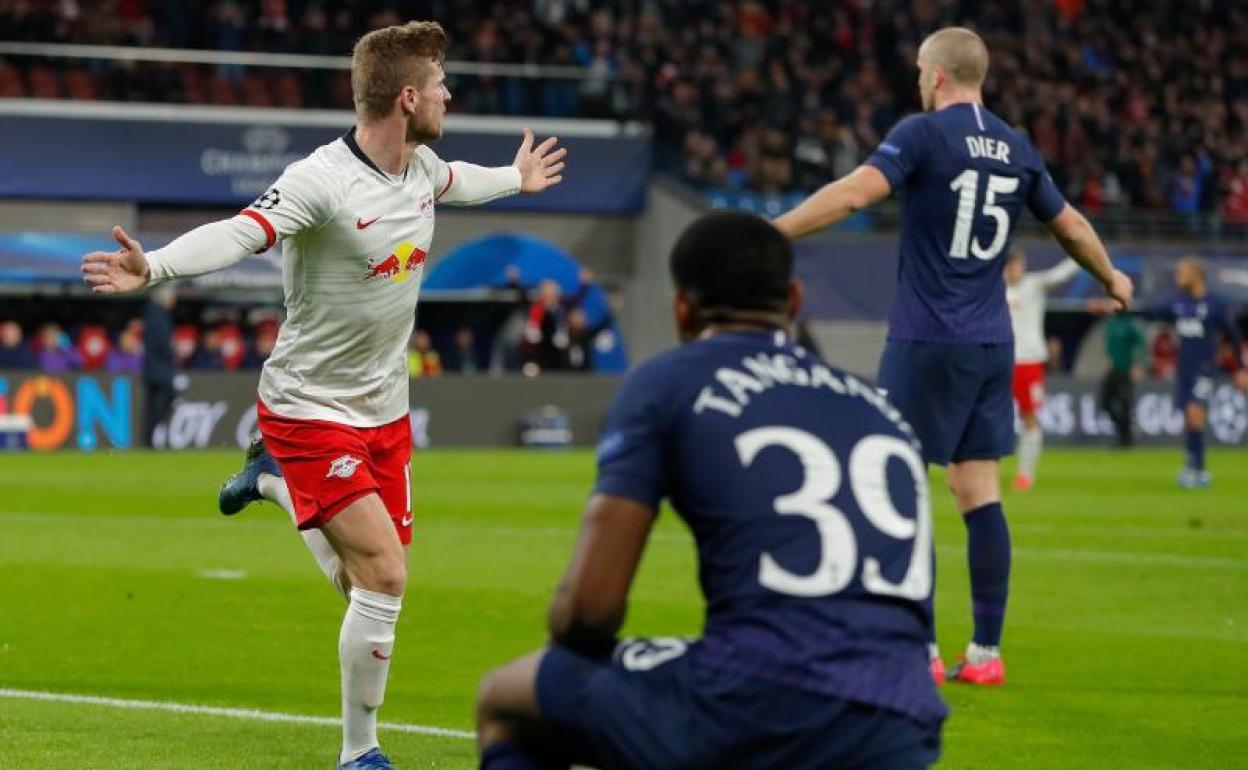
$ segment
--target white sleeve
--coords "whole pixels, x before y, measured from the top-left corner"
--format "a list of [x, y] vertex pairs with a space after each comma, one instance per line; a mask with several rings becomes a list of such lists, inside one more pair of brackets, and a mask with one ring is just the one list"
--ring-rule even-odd
[[518, 193], [520, 189], [521, 179], [519, 170], [513, 166], [485, 167], [461, 161], [444, 162], [431, 150], [422, 146], [419, 153], [420, 159], [432, 179], [436, 202], [460, 205], [477, 205]]
[[251, 204], [240, 211], [239, 216], [248, 218], [263, 232], [264, 240], [259, 252], [265, 251], [279, 241], [303, 231], [317, 228], [331, 219], [338, 206], [342, 186], [336, 183], [330, 170], [324, 167], [313, 156], [291, 164], [268, 190]]
[[1040, 272], [1038, 275], [1042, 285], [1047, 289], [1068, 281], [1076, 275], [1080, 269], [1078, 263], [1071, 259], [1067, 258], [1056, 266], [1047, 270]]
[[254, 221], [240, 214], [228, 220], [217, 221], [195, 228], [162, 248], [145, 254], [150, 270], [149, 285], [206, 274], [235, 264], [250, 254], [264, 248], [266, 237]]
[[206, 274], [235, 264], [250, 254], [265, 252], [278, 241], [304, 230], [317, 228], [331, 218], [337, 205], [339, 191], [326, 171], [311, 157], [290, 165], [270, 189], [231, 219], [210, 223], [184, 234], [163, 248], [146, 254], [151, 272], [150, 284]]

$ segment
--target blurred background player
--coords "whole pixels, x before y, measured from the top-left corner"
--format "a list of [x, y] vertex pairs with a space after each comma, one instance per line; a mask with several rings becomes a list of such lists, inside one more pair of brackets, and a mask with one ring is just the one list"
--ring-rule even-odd
[[1104, 330], [1106, 351], [1109, 367], [1101, 383], [1099, 394], [1099, 405], [1109, 416], [1114, 428], [1116, 444], [1119, 448], [1130, 448], [1133, 443], [1132, 407], [1134, 403], [1134, 384], [1145, 377], [1143, 363], [1147, 356], [1147, 347], [1143, 333], [1130, 314], [1119, 313], [1110, 316], [1106, 321]]
[[1223, 298], [1209, 291], [1203, 263], [1197, 257], [1184, 257], [1175, 268], [1175, 282], [1178, 292], [1165, 302], [1142, 310], [1139, 315], [1172, 323], [1179, 338], [1174, 405], [1184, 413], [1185, 443], [1185, 462], [1178, 479], [1180, 486], [1190, 489], [1208, 487], [1212, 476], [1206, 468], [1204, 434], [1209, 400], [1217, 373], [1219, 335], [1224, 335], [1234, 353], [1230, 358], [1237, 387], [1248, 391], [1248, 369], [1242, 353], [1242, 340], [1233, 318], [1230, 304]]
[[148, 255], [119, 226], [112, 232], [122, 248], [112, 253], [97, 252], [84, 256], [84, 279], [101, 293], [116, 293], [218, 270], [284, 240], [283, 269], [288, 315], [259, 381], [258, 424], [264, 440], [249, 448], [245, 470], [222, 488], [221, 511], [231, 513], [260, 496], [277, 502], [292, 515], [322, 570], [349, 600], [339, 637], [343, 716], [343, 744], [339, 768], [392, 768], [377, 744], [377, 711], [382, 703], [406, 578], [406, 547], [411, 539], [410, 430], [406, 345], [411, 335], [425, 257], [432, 243], [435, 201], [473, 205], [518, 192], [538, 192], [561, 181], [563, 151], [552, 137], [536, 148], [527, 130], [512, 166], [493, 168], [441, 161], [425, 144], [440, 137], [449, 94], [442, 68], [447, 36], [436, 22], [413, 22], [372, 31], [357, 42], [352, 57], [352, 86], [358, 123], [342, 137], [288, 167], [271, 189], [232, 219], [203, 225]]
[[1049, 354], [1044, 333], [1044, 318], [1048, 291], [1072, 278], [1079, 270], [1079, 264], [1068, 259], [1045, 271], [1026, 273], [1026, 253], [1016, 247], [1008, 253], [1005, 266], [1006, 296], [1014, 338], [1015, 362], [1013, 380], [1013, 395], [1023, 427], [1018, 440], [1018, 463], [1013, 485], [1018, 490], [1028, 490], [1033, 486], [1038, 462], [1043, 443], [1043, 432], [1036, 416], [1044, 401], [1044, 373]]
[[[790, 242], [764, 220], [736, 211], [703, 216], [683, 232], [671, 254], [676, 319], [683, 346], [643, 364], [620, 386], [598, 446], [598, 478], [584, 514], [577, 548], [548, 613], [551, 647], [489, 673], [479, 690], [478, 733], [484, 770], [548, 770], [576, 764], [620, 770], [653, 768], [918, 769], [936, 761], [945, 710], [928, 671], [926, 650], [933, 574], [930, 498], [918, 441], [900, 414], [871, 385], [825, 365], [789, 337], [802, 292], [793, 280]], [[662, 499], [667, 498], [696, 538], [706, 617], [702, 639], [617, 640], [634, 574]]]
[[[1091, 273], [1124, 308], [1132, 298], [1131, 279], [1114, 269], [1099, 237], [1085, 218], [1064, 200], [1030, 142], [982, 105], [982, 86], [988, 70], [988, 51], [975, 32], [953, 26], [928, 35], [918, 51], [919, 87], [925, 113], [905, 118], [895, 126], [863, 166], [824, 187], [775, 222], [791, 239], [807, 235], [898, 192], [903, 206], [898, 289], [879, 369], [879, 384], [918, 433], [927, 462], [948, 466], [948, 482], [966, 526], [975, 635], [953, 676], [970, 684], [1004, 684], [1005, 674], [999, 651], [1007, 598], [1011, 556], [1009, 533], [1000, 500], [999, 459], [1013, 451], [1013, 342], [999, 256], [1008, 246], [1011, 229], [1025, 205], [1046, 226], [1070, 256]], [[932, 676], [944, 680], [944, 666], [932, 644]]]

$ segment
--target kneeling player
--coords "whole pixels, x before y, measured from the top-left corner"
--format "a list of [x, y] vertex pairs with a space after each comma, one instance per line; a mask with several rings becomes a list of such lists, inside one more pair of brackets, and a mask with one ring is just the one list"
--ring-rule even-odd
[[[676, 317], [684, 346], [644, 364], [622, 384], [598, 447], [598, 478], [584, 515], [576, 552], [549, 611], [551, 647], [495, 670], [484, 679], [478, 701], [478, 733], [485, 770], [546, 769], [576, 764], [610, 768], [924, 768], [936, 760], [945, 712], [927, 668], [934, 552], [926, 473], [913, 431], [874, 388], [827, 366], [793, 343], [786, 333], [800, 302], [789, 242], [766, 222], [745, 214], [720, 212], [702, 218], [682, 235], [671, 255]], [[617, 642], [630, 585], [661, 501], [666, 497], [694, 534], [707, 609], [703, 638]]]

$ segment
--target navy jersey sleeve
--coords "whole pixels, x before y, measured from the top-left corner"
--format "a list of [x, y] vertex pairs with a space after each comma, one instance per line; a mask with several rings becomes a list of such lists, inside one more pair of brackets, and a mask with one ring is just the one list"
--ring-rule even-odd
[[621, 386], [609, 411], [597, 450], [597, 478], [593, 492], [632, 500], [656, 511], [666, 492], [664, 453], [672, 400], [671, 388], [663, 383], [671, 379], [658, 376], [654, 366], [644, 366], [628, 377]]
[[1046, 223], [1054, 219], [1065, 207], [1067, 202], [1050, 175], [1040, 154], [1029, 141], [1023, 138], [1027, 145], [1031, 159], [1031, 163], [1035, 172], [1027, 200], [1028, 208], [1039, 221]]
[[873, 153], [865, 162], [881, 171], [888, 181], [892, 190], [896, 191], [904, 187], [906, 182], [921, 162], [927, 145], [924, 135], [924, 127], [920, 115], [912, 115], [899, 122], [888, 134]]

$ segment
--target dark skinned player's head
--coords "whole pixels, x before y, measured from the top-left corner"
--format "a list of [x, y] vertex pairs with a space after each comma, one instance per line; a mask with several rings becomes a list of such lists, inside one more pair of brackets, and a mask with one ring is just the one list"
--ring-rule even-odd
[[751, 327], [787, 329], [800, 306], [802, 290], [792, 279], [793, 253], [789, 240], [764, 219], [747, 213], [732, 211], [716, 211], [698, 218], [685, 229], [672, 249], [670, 261], [671, 272], [676, 291], [675, 310], [678, 330], [683, 341], [695, 339], [711, 326]]

